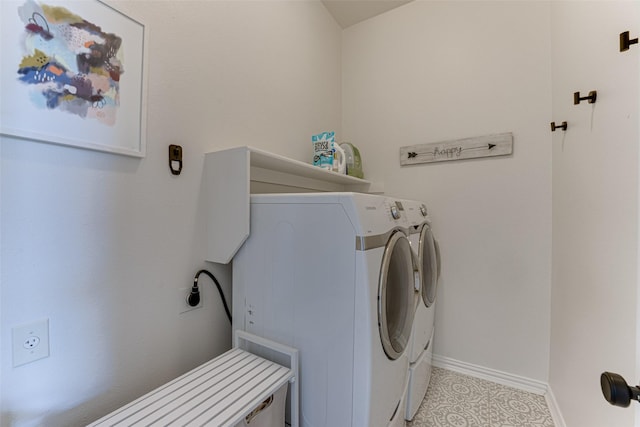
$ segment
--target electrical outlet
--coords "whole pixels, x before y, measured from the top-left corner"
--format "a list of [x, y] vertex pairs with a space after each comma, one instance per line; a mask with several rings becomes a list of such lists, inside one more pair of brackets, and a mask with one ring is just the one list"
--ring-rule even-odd
[[44, 319], [33, 323], [12, 328], [12, 336], [13, 366], [15, 367], [23, 365], [49, 356], [49, 330], [48, 319]]
[[203, 294], [200, 290], [200, 301], [198, 305], [193, 307], [188, 305], [187, 298], [191, 291], [191, 287], [186, 287], [178, 289], [177, 299], [178, 303], [178, 313], [180, 314], [198, 309], [203, 307]]

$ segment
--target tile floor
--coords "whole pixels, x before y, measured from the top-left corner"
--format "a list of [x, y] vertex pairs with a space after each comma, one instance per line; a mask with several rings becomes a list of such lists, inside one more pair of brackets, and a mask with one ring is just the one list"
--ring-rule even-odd
[[406, 427], [553, 427], [554, 425], [544, 397], [462, 374], [434, 367], [427, 394], [413, 421], [408, 423]]

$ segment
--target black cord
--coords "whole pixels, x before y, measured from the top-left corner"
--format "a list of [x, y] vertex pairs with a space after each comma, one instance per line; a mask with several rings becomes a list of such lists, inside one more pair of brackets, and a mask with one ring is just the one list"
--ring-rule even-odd
[[226, 314], [230, 322], [232, 322], [232, 317], [225, 298], [224, 294], [218, 281], [213, 274], [208, 271], [203, 269], [197, 272], [194, 278], [194, 282], [189, 296], [187, 299], [188, 304], [193, 307], [198, 305], [200, 301], [199, 291], [198, 286], [198, 282], [199, 276], [203, 273], [212, 279], [216, 286], [220, 295]]

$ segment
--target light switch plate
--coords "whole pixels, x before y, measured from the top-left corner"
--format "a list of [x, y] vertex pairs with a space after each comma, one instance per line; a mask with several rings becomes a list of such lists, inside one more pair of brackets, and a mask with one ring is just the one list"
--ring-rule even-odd
[[13, 367], [20, 366], [49, 356], [49, 323], [48, 318], [28, 324], [12, 328], [12, 340], [13, 362]]

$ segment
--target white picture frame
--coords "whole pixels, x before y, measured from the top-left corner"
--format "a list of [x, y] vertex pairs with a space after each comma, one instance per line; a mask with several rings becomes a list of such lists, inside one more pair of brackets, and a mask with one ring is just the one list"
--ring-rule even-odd
[[147, 30], [143, 24], [99, 0], [1, 0], [0, 5], [0, 24], [2, 60], [0, 64], [0, 134], [25, 139], [83, 148], [144, 158], [146, 150], [146, 80]]

